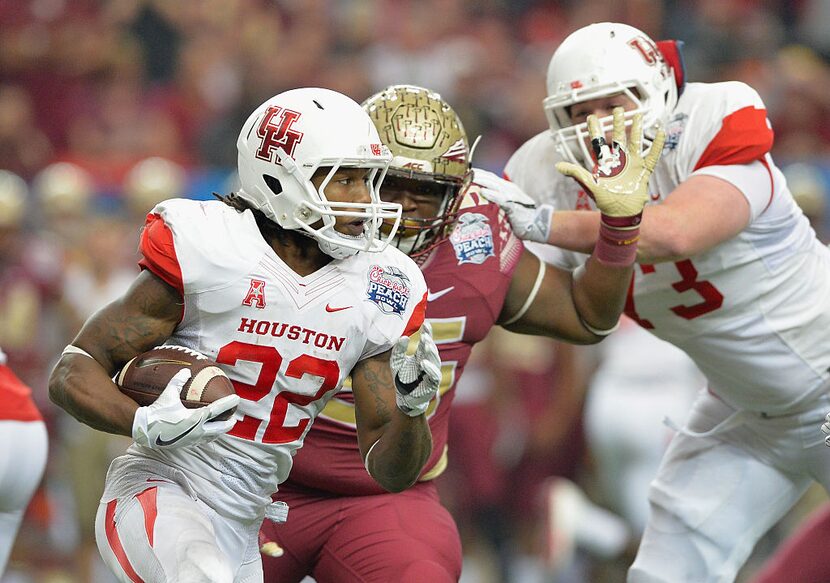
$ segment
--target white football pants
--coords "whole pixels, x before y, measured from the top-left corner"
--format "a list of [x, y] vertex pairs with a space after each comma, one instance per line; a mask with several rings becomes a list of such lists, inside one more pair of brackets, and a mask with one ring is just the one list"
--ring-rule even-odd
[[22, 421], [1, 420], [0, 425], [0, 577], [3, 574], [17, 533], [23, 518], [25, 510], [42, 478], [47, 461], [48, 447], [47, 432], [43, 421]]
[[194, 495], [182, 473], [172, 469], [154, 475], [132, 469], [125, 475], [111, 467], [107, 480], [107, 487], [96, 516], [96, 542], [104, 562], [122, 583], [262, 583], [263, 579], [258, 540], [259, 522], [243, 523], [220, 515]]
[[[830, 399], [826, 395], [814, 400], [800, 412], [783, 416], [767, 417], [757, 413], [738, 412], [704, 389], [698, 396], [683, 431], [675, 435], [649, 491], [650, 517], [635, 561], [629, 572], [628, 583], [732, 583], [758, 541], [797, 501], [814, 479], [828, 488], [830, 484], [830, 454], [820, 428], [830, 408]], [[713, 430], [710, 436], [694, 436], [687, 433], [704, 433]]]

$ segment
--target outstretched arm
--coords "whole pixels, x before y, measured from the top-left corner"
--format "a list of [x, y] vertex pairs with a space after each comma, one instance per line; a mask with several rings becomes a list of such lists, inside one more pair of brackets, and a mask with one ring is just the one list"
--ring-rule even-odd
[[[574, 344], [592, 344], [600, 341], [605, 335], [592, 332], [590, 328], [604, 330], [613, 329], [622, 312], [631, 276], [631, 266], [617, 267], [605, 265], [590, 257], [584, 268], [572, 273], [544, 262], [526, 249], [513, 276], [498, 323], [513, 332], [554, 337]], [[541, 272], [542, 278], [534, 294], [534, 286]], [[529, 299], [529, 304], [521, 311]]]
[[[643, 213], [638, 250], [638, 261], [642, 263], [655, 263], [678, 260], [699, 254], [737, 235], [747, 226], [750, 220], [750, 206], [742, 192], [731, 183], [713, 176], [701, 175], [690, 177], [676, 188], [659, 204], [646, 206]], [[600, 218], [600, 212], [576, 211], [557, 211], [553, 212], [547, 243], [569, 250], [587, 253], [592, 251], [596, 242]]]
[[[614, 329], [623, 308], [635, 261], [642, 211], [648, 198], [647, 183], [661, 152], [665, 134], [658, 132], [651, 151], [645, 158], [641, 158], [642, 121], [640, 116], [635, 117], [631, 131], [631, 147], [627, 149], [622, 108], [614, 110], [614, 130], [611, 144], [607, 144], [595, 116], [589, 116], [589, 128], [599, 164], [594, 174], [576, 165], [561, 163], [556, 166], [559, 171], [580, 181], [592, 195], [602, 212], [596, 228], [598, 242], [587, 262], [572, 273], [541, 264], [526, 252], [518, 268], [504, 309], [514, 309], [518, 297], [525, 297], [523, 307], [511, 316], [511, 312], [503, 313], [500, 322], [513, 331], [552, 335], [576, 343], [597, 342]], [[535, 228], [524, 228], [523, 232], [536, 232]], [[536, 277], [532, 277], [532, 265], [536, 265]], [[537, 236], [549, 236], [540, 229]], [[489, 192], [497, 200], [500, 194]], [[513, 215], [517, 214], [517, 207], [513, 205]], [[484, 194], [488, 196], [488, 189], [485, 185]]]

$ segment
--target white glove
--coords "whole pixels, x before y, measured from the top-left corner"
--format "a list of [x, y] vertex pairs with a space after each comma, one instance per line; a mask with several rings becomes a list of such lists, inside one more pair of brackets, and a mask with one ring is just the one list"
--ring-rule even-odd
[[476, 168], [473, 177], [473, 183], [480, 186], [482, 195], [487, 199], [497, 204], [506, 214], [514, 232], [520, 239], [547, 244], [549, 236], [554, 208], [548, 204], [539, 205], [519, 187], [515, 184], [491, 172]]
[[409, 342], [409, 336], [402, 336], [392, 349], [390, 364], [396, 387], [396, 402], [398, 407], [409, 416], [416, 416], [425, 413], [432, 398], [436, 396], [441, 379], [440, 367], [441, 363], [437, 347], [432, 337], [432, 331], [429, 323], [424, 323], [421, 330], [419, 343], [413, 356], [407, 356], [406, 352]]
[[173, 377], [153, 404], [137, 408], [132, 427], [132, 436], [137, 444], [153, 449], [178, 448], [211, 441], [224, 434], [232, 428], [236, 420], [232, 417], [223, 421], [213, 421], [214, 418], [237, 406], [240, 400], [238, 395], [229, 395], [221, 398], [208, 405], [193, 409], [185, 408], [181, 401], [180, 391], [191, 375], [190, 369], [184, 368]]
[[830, 448], [830, 413], [828, 413], [825, 419], [825, 423], [821, 427], [821, 431], [826, 435], [825, 440], [825, 444]]

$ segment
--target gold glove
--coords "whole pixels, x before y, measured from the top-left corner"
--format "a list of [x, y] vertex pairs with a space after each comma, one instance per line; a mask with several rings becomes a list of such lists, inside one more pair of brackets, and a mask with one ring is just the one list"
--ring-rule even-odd
[[[613, 125], [612, 142], [610, 146], [606, 141], [596, 115], [589, 115], [587, 121], [593, 149], [598, 163], [593, 173], [575, 164], [564, 162], [555, 164], [558, 171], [579, 181], [596, 202], [596, 206], [605, 217], [619, 219], [608, 221], [616, 228], [632, 228], [637, 226], [643, 209], [649, 197], [647, 190], [649, 178], [660, 158], [665, 140], [665, 130], [659, 129], [645, 159], [642, 155], [642, 114], [637, 114], [633, 117], [630, 135], [630, 147], [627, 147], [625, 127], [624, 108], [618, 107], [613, 110]], [[624, 218], [635, 219], [629, 222], [618, 220]]]

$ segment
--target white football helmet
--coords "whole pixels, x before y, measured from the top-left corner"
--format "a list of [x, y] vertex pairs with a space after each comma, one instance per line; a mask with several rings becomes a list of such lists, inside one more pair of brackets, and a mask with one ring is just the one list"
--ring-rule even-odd
[[[594, 166], [594, 159], [588, 148], [587, 122], [573, 125], [569, 113], [574, 104], [622, 93], [637, 104], [636, 109], [625, 113], [627, 126], [635, 113], [643, 113], [644, 147], [649, 145], [651, 136], [659, 125], [665, 126], [669, 115], [676, 105], [678, 93], [673, 70], [668, 64], [652, 39], [636, 28], [621, 23], [595, 23], [575, 31], [564, 40], [552, 57], [547, 72], [547, 98], [542, 102], [558, 150], [569, 161], [590, 168]], [[613, 119], [610, 115], [599, 120], [603, 130], [610, 131], [613, 126]]]
[[[388, 148], [382, 145], [374, 125], [369, 117], [355, 101], [337, 92], [320, 88], [302, 88], [284, 92], [269, 99], [254, 111], [243, 126], [237, 142], [240, 188], [237, 195], [284, 229], [299, 230], [314, 238], [323, 252], [337, 259], [343, 259], [360, 251], [377, 252], [383, 250], [394, 237], [401, 218], [401, 205], [394, 203], [382, 203], [379, 196], [379, 188], [391, 159]], [[367, 203], [329, 201], [325, 194], [326, 187], [339, 167], [364, 168], [371, 170], [367, 186], [370, 192], [371, 202]], [[335, 230], [335, 220], [338, 215], [366, 220], [362, 236], [349, 236]], [[331, 168], [319, 188], [315, 188], [310, 179], [319, 167]], [[379, 239], [380, 227], [385, 219], [395, 227]]]

